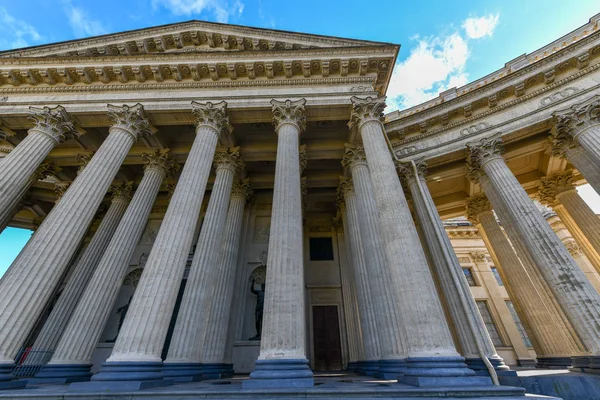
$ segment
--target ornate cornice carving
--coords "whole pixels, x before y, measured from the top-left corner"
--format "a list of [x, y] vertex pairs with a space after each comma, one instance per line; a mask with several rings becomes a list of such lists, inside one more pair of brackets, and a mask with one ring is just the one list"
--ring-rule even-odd
[[109, 190], [112, 195], [113, 201], [129, 201], [131, 198], [133, 190], [133, 182], [118, 182], [113, 184]]
[[363, 146], [359, 144], [350, 144], [346, 143], [344, 146], [344, 152], [341, 163], [345, 167], [352, 168], [357, 165], [367, 165], [367, 161]]
[[468, 178], [477, 184], [484, 175], [483, 167], [486, 163], [495, 159], [501, 158], [504, 151], [503, 142], [501, 136], [494, 136], [490, 137], [484, 138], [476, 142], [467, 144], [469, 154], [467, 158], [468, 174]]
[[492, 206], [485, 194], [479, 194], [467, 198], [466, 203], [466, 216], [469, 221], [474, 225], [479, 224], [479, 215], [485, 212], [492, 211]]
[[231, 193], [231, 197], [240, 197], [244, 199], [249, 202], [253, 194], [253, 191], [250, 184], [250, 180], [246, 178], [247, 179], [241, 179], [234, 181]]
[[173, 157], [170, 149], [156, 149], [151, 152], [146, 153], [142, 153], [141, 158], [145, 165], [144, 168], [146, 170], [153, 169], [157, 170], [165, 176], [172, 175], [179, 170], [180, 166]]
[[486, 253], [484, 252], [470, 252], [469, 254], [474, 263], [479, 264], [477, 263], [482, 263], [486, 262]]
[[565, 140], [570, 137], [576, 140], [579, 135], [591, 126], [600, 124], [600, 96], [595, 96], [592, 101], [582, 105], [573, 106], [567, 112], [553, 113], [555, 127], [553, 133], [557, 140]]
[[76, 129], [65, 109], [61, 105], [53, 108], [45, 107], [41, 108], [33, 107], [29, 107], [30, 111], [29, 118], [35, 125], [28, 131], [44, 134], [55, 140], [58, 144], [68, 139], [73, 136], [78, 136], [81, 134]]
[[227, 103], [223, 101], [216, 103], [209, 102], [203, 103], [192, 101], [192, 112], [196, 117], [196, 123], [197, 129], [204, 126], [212, 128], [217, 136], [226, 135], [230, 134], [233, 129], [229, 122], [229, 118], [227, 114]]
[[140, 135], [148, 135], [153, 134], [156, 130], [150, 123], [146, 116], [142, 105], [139, 103], [133, 106], [124, 105], [120, 107], [109, 104], [107, 113], [113, 124], [110, 128], [110, 130], [117, 129], [122, 130], [128, 133], [136, 140], [138, 139]]
[[573, 171], [568, 169], [567, 171], [550, 176], [543, 177], [540, 184], [537, 199], [543, 204], [549, 207], [553, 207], [561, 202], [555, 197], [564, 191], [575, 190]]
[[306, 99], [302, 99], [294, 101], [287, 99], [289, 100], [283, 101], [271, 100], [273, 116], [273, 124], [276, 131], [279, 131], [280, 127], [285, 124], [294, 124], [300, 132], [304, 131], [306, 124], [305, 107]]
[[352, 111], [348, 125], [351, 130], [358, 128], [363, 124], [370, 121], [374, 121], [382, 123], [383, 119], [383, 112], [386, 106], [385, 102], [386, 98], [385, 96], [375, 98], [371, 97], [361, 98], [354, 96], [351, 98], [352, 106]]
[[223, 169], [228, 169], [234, 172], [241, 171], [246, 166], [241, 158], [240, 147], [233, 147], [231, 148], [220, 148], [215, 152], [214, 161], [214, 167], [216, 170]]

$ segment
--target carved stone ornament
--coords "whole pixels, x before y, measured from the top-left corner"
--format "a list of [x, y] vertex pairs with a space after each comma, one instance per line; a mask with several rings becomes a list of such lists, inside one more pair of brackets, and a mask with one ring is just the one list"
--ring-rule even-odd
[[346, 143], [344, 146], [345, 150], [341, 162], [343, 166], [351, 168], [355, 166], [361, 164], [366, 165], [367, 163], [366, 157], [363, 146], [359, 144], [350, 144]]
[[84, 169], [93, 157], [95, 153], [95, 151], [91, 151], [91, 152], [79, 154], [76, 155], [76, 159], [79, 165], [80, 165], [77, 172], [78, 174], [84, 170]]
[[471, 223], [475, 225], [479, 223], [479, 219], [478, 217], [481, 213], [493, 210], [492, 209], [492, 206], [485, 194], [479, 194], [469, 197], [466, 201], [466, 217]]
[[552, 207], [558, 204], [559, 202], [556, 196], [561, 193], [570, 190], [575, 190], [573, 172], [572, 170], [568, 170], [551, 176], [542, 177], [537, 198], [541, 203], [547, 206]]
[[74, 136], [80, 136], [80, 132], [75, 127], [63, 106], [58, 106], [53, 108], [45, 107], [41, 108], [29, 107], [30, 111], [28, 118], [35, 124], [33, 128], [30, 129], [30, 132], [36, 132], [45, 134], [60, 143]]
[[169, 200], [170, 200], [173, 195], [176, 188], [176, 185], [174, 184], [167, 184], [165, 187], [167, 192], [167, 196]]
[[70, 185], [70, 182], [56, 182], [54, 187], [54, 191], [57, 197], [55, 200], [55, 205], [60, 200]]
[[222, 134], [227, 135], [231, 133], [233, 129], [229, 122], [229, 119], [227, 115], [227, 103], [223, 101], [216, 103], [209, 102], [203, 103], [192, 101], [192, 112], [196, 117], [196, 127], [207, 126], [213, 128], [219, 138]]
[[249, 179], [240, 179], [235, 181], [232, 186], [231, 197], [241, 197], [248, 201], [249, 201], [253, 194], [253, 190], [251, 188]]
[[494, 136], [492, 137], [484, 138], [477, 142], [467, 144], [467, 148], [469, 149], [469, 154], [467, 158], [468, 173], [467, 174], [470, 180], [476, 183], [478, 183], [484, 174], [483, 165], [488, 162], [495, 159], [501, 158], [504, 151], [503, 142], [500, 136]]
[[305, 177], [301, 177], [300, 181], [301, 187], [301, 193], [302, 209], [306, 209], [308, 204], [307, 199], [307, 178]]
[[266, 282], [266, 272], [267, 266], [264, 264], [255, 268], [250, 275], [250, 281], [254, 280], [256, 284], [261, 285], [261, 284]]
[[130, 200], [132, 195], [133, 190], [133, 186], [132, 182], [120, 182], [113, 184], [109, 190], [112, 195], [113, 200], [122, 199]]
[[339, 201], [344, 202], [346, 197], [350, 195], [354, 192], [353, 182], [351, 178], [352, 177], [348, 177], [340, 176], [339, 179], [339, 184], [337, 190], [337, 194]]
[[304, 131], [306, 127], [306, 122], [305, 109], [306, 99], [302, 99], [294, 101], [287, 99], [289, 100], [283, 101], [271, 100], [273, 119], [273, 124], [277, 132], [281, 126], [285, 124], [292, 124], [296, 126], [300, 132]]
[[216, 170], [225, 168], [226, 169], [230, 169], [235, 172], [240, 171], [244, 169], [245, 165], [241, 157], [240, 147], [233, 147], [231, 148], [218, 148], [215, 153], [214, 160], [214, 166]]
[[583, 252], [579, 245], [574, 240], [570, 240], [563, 243], [573, 258], [574, 257], [580, 256], [584, 253]]
[[[396, 166], [399, 176], [408, 180], [413, 180], [415, 177], [414, 171], [411, 162], [396, 162]], [[427, 162], [423, 159], [413, 161], [416, 165], [418, 175], [421, 180], [425, 180], [427, 173]]]
[[130, 286], [137, 287], [138, 284], [143, 272], [143, 268], [137, 268], [128, 273], [124, 279], [123, 284], [125, 286]]
[[41, 164], [36, 170], [33, 176], [33, 181], [43, 179], [47, 176], [52, 175], [54, 176], [60, 172], [61, 168], [54, 163], [50, 161], [46, 161]]
[[136, 140], [142, 135], [148, 135], [153, 134], [156, 130], [150, 123], [145, 115], [142, 104], [138, 104], [131, 106], [124, 105], [120, 107], [109, 104], [107, 113], [113, 124], [109, 129], [120, 129], [130, 134]]
[[486, 254], [483, 252], [472, 252], [471, 251], [470, 256], [474, 263], [482, 263], [486, 262]]
[[300, 145], [299, 148], [299, 157], [300, 169], [300, 173], [301, 175], [304, 171], [307, 165], [306, 145]]
[[354, 96], [351, 98], [352, 106], [352, 111], [348, 125], [351, 130], [357, 128], [364, 123], [370, 121], [374, 121], [383, 122], [383, 112], [386, 107], [385, 96], [375, 98], [373, 97], [361, 98]]
[[147, 153], [142, 153], [141, 158], [145, 165], [145, 170], [153, 168], [161, 171], [166, 175], [171, 175], [179, 170], [180, 166], [173, 157], [170, 149], [155, 149], [154, 151]]
[[554, 114], [554, 121], [555, 127], [553, 134], [558, 138], [569, 136], [575, 139], [580, 134], [587, 128], [600, 123], [600, 99], [597, 99], [587, 104], [580, 106], [574, 106], [567, 112], [559, 114]]

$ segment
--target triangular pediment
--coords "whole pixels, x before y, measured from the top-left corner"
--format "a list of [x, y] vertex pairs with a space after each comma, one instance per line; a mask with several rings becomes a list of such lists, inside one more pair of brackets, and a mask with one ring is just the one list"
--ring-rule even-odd
[[323, 48], [331, 48], [380, 46], [384, 43], [307, 34], [199, 21], [191, 21], [106, 35], [83, 39], [0, 52], [0, 57], [49, 57], [84, 56], [88, 57], [105, 56], [158, 54], [179, 53], [204, 53], [246, 51], [274, 51]]

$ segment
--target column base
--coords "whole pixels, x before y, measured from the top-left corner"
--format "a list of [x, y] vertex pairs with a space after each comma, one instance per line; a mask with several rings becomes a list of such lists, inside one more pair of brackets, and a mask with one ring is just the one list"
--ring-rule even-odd
[[353, 362], [349, 362], [346, 369], [349, 372], [354, 372], [358, 373], [359, 369], [359, 362], [357, 361]]
[[359, 368], [358, 373], [368, 376], [373, 376], [374, 378], [378, 372], [379, 368], [379, 364], [378, 360], [365, 360], [363, 361], [359, 361]]
[[202, 375], [203, 379], [221, 379], [231, 377], [234, 375], [233, 364], [217, 363], [202, 363]]
[[587, 367], [589, 364], [590, 357], [588, 356], [573, 356], [575, 357], [571, 357], [572, 365], [571, 363], [573, 369], [583, 368]]
[[92, 364], [46, 364], [34, 377], [28, 380], [28, 384], [48, 383], [51, 384], [64, 384], [68, 383], [89, 381], [92, 375], [91, 370]]
[[[499, 357], [488, 357], [488, 359], [491, 363], [498, 376], [517, 376], [516, 371], [512, 371], [505, 363], [504, 365], [503, 359]], [[465, 360], [468, 368], [473, 370], [477, 376], [490, 376], [487, 368], [485, 364], [481, 358], [466, 358]]]
[[[538, 357], [536, 360], [536, 368], [553, 369], [563, 369], [571, 367], [574, 363], [574, 358], [570, 357]], [[583, 364], [587, 365], [587, 360], [584, 360]]]
[[19, 389], [24, 388], [28, 383], [25, 381], [16, 380], [12, 372], [15, 367], [14, 362], [9, 364], [0, 364], [0, 390], [11, 389]]
[[381, 379], [388, 380], [397, 380], [399, 376], [403, 375], [405, 370], [407, 366], [405, 359], [399, 359], [395, 360], [389, 359], [384, 360], [379, 360], [378, 363], [379, 367], [377, 371], [374, 376]]
[[203, 363], [186, 363], [164, 362], [162, 368], [162, 372], [165, 379], [173, 380], [175, 382], [191, 382], [200, 381], [207, 378], [203, 377]]
[[80, 382], [72, 383], [69, 388], [70, 391], [97, 391], [110, 392], [133, 391], [172, 385], [173, 381], [164, 378], [162, 371], [163, 362], [104, 362], [99, 373], [91, 377], [91, 381], [87, 382]]
[[517, 366], [523, 367], [526, 368], [535, 368], [536, 366], [536, 360], [534, 359], [527, 359], [523, 358], [521, 359], [517, 359]]
[[445, 387], [468, 386], [493, 386], [490, 376], [476, 376], [474, 371], [468, 368], [465, 363], [465, 359], [461, 357], [410, 357], [406, 359], [407, 365], [403, 376], [398, 377], [398, 382], [418, 387]]
[[284, 359], [262, 360], [256, 360], [255, 369], [250, 375], [250, 379], [242, 381], [242, 389], [257, 389], [280, 388], [305, 388], [314, 386], [314, 381], [313, 374], [306, 359]]

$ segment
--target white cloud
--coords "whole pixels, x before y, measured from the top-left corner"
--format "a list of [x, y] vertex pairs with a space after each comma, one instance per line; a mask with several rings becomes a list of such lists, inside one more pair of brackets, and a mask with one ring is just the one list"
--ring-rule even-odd
[[152, 5], [153, 9], [163, 8], [175, 15], [181, 15], [186, 16], [199, 15], [205, 12], [212, 13], [216, 21], [222, 23], [226, 23], [231, 16], [239, 17], [243, 13], [244, 5], [240, 0], [235, 0], [231, 5], [229, 1], [221, 0], [152, 0]]
[[[408, 57], [395, 65], [387, 92], [388, 98], [389, 111], [410, 107], [421, 103], [435, 97], [441, 92], [453, 87], [463, 86], [468, 83], [468, 76], [465, 69], [470, 56], [469, 41], [476, 39], [474, 35], [491, 36], [494, 28], [497, 24], [499, 15], [479, 18], [468, 18], [462, 23], [463, 27], [468, 26], [466, 36], [459, 31], [446, 35], [422, 38], [418, 36], [411, 38], [417, 41], [417, 46], [412, 49]], [[488, 21], [487, 25], [478, 21], [482, 20]], [[473, 31], [468, 31], [473, 27]]]
[[26, 47], [40, 42], [44, 39], [33, 26], [24, 21], [18, 19], [11, 15], [4, 7], [0, 7], [0, 50]]
[[462, 26], [465, 30], [468, 37], [472, 39], [478, 39], [487, 36], [492, 36], [493, 33], [498, 23], [499, 19], [499, 14], [492, 14], [478, 18], [472, 17], [468, 18], [463, 22]]
[[107, 33], [107, 31], [99, 21], [90, 18], [83, 9], [73, 5], [70, 0], [64, 0], [64, 10], [67, 15], [70, 27], [77, 38], [102, 35]]

